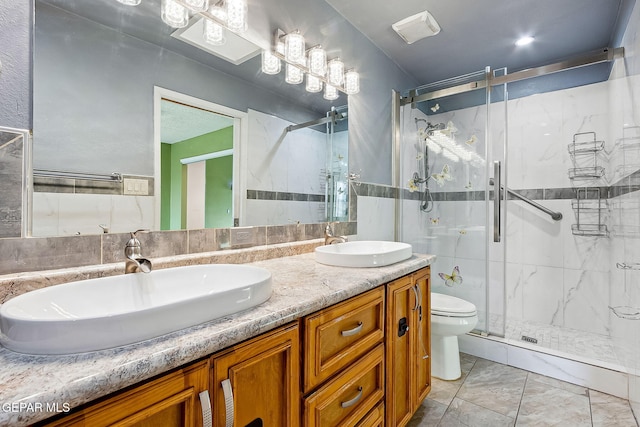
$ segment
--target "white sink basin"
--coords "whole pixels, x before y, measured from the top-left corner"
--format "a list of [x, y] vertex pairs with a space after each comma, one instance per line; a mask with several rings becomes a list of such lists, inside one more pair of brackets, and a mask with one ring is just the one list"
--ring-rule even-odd
[[320, 246], [315, 249], [315, 260], [320, 263], [328, 265], [346, 267], [380, 267], [396, 263], [407, 259], [412, 256], [412, 246], [406, 243], [385, 241], [355, 241], [330, 245]]
[[262, 268], [244, 265], [213, 264], [173, 268], [153, 271], [148, 274], [140, 273], [71, 282], [26, 293], [8, 301], [0, 307], [0, 343], [10, 350], [31, 354], [65, 354], [91, 351], [131, 344], [199, 324], [253, 307], [269, 299], [272, 291], [271, 272]]

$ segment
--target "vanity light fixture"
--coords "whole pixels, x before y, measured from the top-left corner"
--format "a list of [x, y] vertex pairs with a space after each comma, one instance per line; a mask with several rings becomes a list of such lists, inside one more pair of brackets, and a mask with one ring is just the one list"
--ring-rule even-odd
[[[210, 44], [219, 46], [225, 44], [226, 40], [225, 31], [224, 27], [218, 23], [210, 19], [205, 18], [203, 25], [203, 37], [206, 42]], [[209, 9], [209, 13], [218, 18], [222, 21], [226, 21], [226, 13], [224, 9], [218, 5], [214, 5]]]
[[161, 7], [161, 19], [168, 25], [174, 28], [182, 28], [188, 25], [189, 19], [189, 14], [188, 9], [184, 6], [180, 4], [175, 0], [162, 0]]
[[327, 67], [327, 55], [325, 50], [319, 45], [310, 49], [308, 53], [309, 72], [318, 76], [324, 77], [326, 75]]
[[247, 21], [248, 8], [247, 5], [246, 0], [225, 0], [227, 16], [227, 25], [229, 29], [235, 32], [240, 33], [245, 32], [248, 26]]
[[303, 71], [294, 65], [286, 63], [286, 67], [285, 76], [285, 81], [290, 84], [299, 84], [303, 82], [304, 75]]
[[324, 98], [328, 100], [336, 100], [339, 96], [339, 91], [349, 95], [358, 93], [360, 89], [359, 74], [351, 68], [345, 72], [345, 65], [338, 57], [327, 62], [327, 54], [320, 44], [306, 50], [304, 38], [298, 30], [288, 34], [279, 29], [275, 32], [272, 50], [263, 50], [262, 63], [262, 71], [266, 74], [278, 74], [279, 64], [273, 57], [285, 62], [286, 66], [285, 82], [292, 84], [298, 84], [303, 82], [306, 73], [306, 83], [305, 87], [308, 92], [314, 93], [322, 91], [324, 82]]
[[359, 74], [352, 69], [350, 69], [345, 73], [344, 77], [345, 81], [344, 85], [345, 87], [345, 91], [348, 95], [357, 94], [360, 90], [359, 78]]
[[266, 74], [274, 75], [279, 73], [281, 69], [281, 64], [280, 59], [268, 50], [262, 50], [262, 66], [261, 71]]
[[343, 85], [344, 79], [344, 64], [338, 57], [329, 61], [327, 66], [328, 68], [328, 82], [335, 87]]
[[326, 84], [325, 87], [324, 96], [323, 94], [324, 99], [332, 101], [337, 99], [339, 95], [338, 92], [337, 88], [329, 84]]
[[183, 0], [186, 6], [187, 7], [193, 11], [196, 12], [204, 11], [208, 9], [209, 5], [209, 0]]
[[316, 93], [321, 91], [322, 89], [322, 81], [317, 77], [311, 74], [307, 74], [306, 77], [306, 88], [305, 86], [306, 91], [310, 92], [311, 93]]
[[293, 32], [286, 35], [284, 44], [285, 48], [285, 60], [290, 63], [295, 64], [305, 64], [305, 40], [303, 36], [297, 30]]

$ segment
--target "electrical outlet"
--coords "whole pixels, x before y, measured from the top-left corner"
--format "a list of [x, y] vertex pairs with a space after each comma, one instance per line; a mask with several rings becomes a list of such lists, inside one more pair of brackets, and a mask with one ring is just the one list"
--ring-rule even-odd
[[148, 195], [149, 193], [148, 186], [149, 188], [148, 180], [142, 179], [124, 178], [123, 182], [124, 190], [124, 195]]

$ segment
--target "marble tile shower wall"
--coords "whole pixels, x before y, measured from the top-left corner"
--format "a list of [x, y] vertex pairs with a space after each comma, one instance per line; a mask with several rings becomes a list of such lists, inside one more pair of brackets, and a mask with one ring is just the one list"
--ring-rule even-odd
[[[626, 107], [610, 109], [609, 100], [613, 89], [611, 81], [508, 101], [508, 119], [509, 153], [507, 161], [507, 185], [514, 190], [524, 190], [550, 209], [563, 213], [564, 220], [558, 222], [520, 201], [508, 201], [506, 231], [506, 294], [507, 318], [532, 321], [607, 335], [611, 333], [610, 305], [620, 297], [617, 287], [610, 285], [612, 238], [573, 235], [571, 225], [577, 222], [571, 201], [574, 196], [573, 187], [602, 187], [608, 189], [622, 178], [617, 165], [622, 163], [614, 148], [617, 141], [622, 138], [623, 126], [615, 117], [614, 111], [629, 111]], [[431, 180], [430, 188], [434, 193], [434, 208], [428, 213], [420, 212], [418, 200], [404, 200], [402, 218], [403, 240], [413, 243], [415, 250], [437, 254], [438, 258], [433, 267], [435, 273], [451, 274], [453, 267], [458, 266], [465, 281], [460, 286], [446, 287], [444, 281], [435, 276], [432, 289], [469, 299], [485, 310], [485, 265], [486, 239], [493, 230], [485, 230], [487, 212], [492, 219], [492, 206], [486, 211], [481, 190], [485, 180], [484, 167], [459, 164], [440, 156], [430, 163], [432, 173], [440, 173], [444, 162], [450, 165], [451, 180], [440, 186]], [[598, 140], [604, 140], [606, 152], [597, 159], [606, 171], [603, 179], [571, 180], [567, 171], [575, 165], [567, 149], [576, 133], [595, 132]], [[458, 129], [456, 140], [461, 144], [475, 133], [477, 141], [468, 147], [478, 153], [484, 153], [484, 106], [427, 117], [430, 122], [452, 121]], [[403, 182], [405, 186], [416, 167], [415, 117], [426, 118], [420, 111], [407, 109], [404, 113]], [[503, 252], [500, 246], [490, 242], [489, 249], [490, 271], [491, 307], [502, 307], [501, 293]], [[604, 209], [603, 220], [611, 228], [610, 209]], [[492, 128], [493, 139], [500, 145], [503, 138]]]
[[326, 133], [308, 128], [285, 133], [286, 128], [294, 123], [250, 109], [248, 115], [248, 134], [246, 186], [248, 193], [244, 211], [245, 225], [304, 223], [322, 222], [325, 218], [324, 205], [327, 147]]
[[[610, 280], [612, 291], [610, 306], [615, 307], [628, 307], [629, 314], [640, 311], [640, 190], [640, 135], [638, 131], [640, 123], [640, 8], [636, 3], [621, 45], [625, 46], [625, 59], [616, 61], [612, 70], [610, 82], [612, 89], [609, 95], [609, 104], [614, 115], [611, 125], [613, 129], [619, 129], [615, 150], [612, 154], [612, 166], [617, 177], [627, 177], [618, 182], [616, 196], [610, 202], [612, 235], [611, 236], [611, 266]], [[630, 403], [636, 414], [640, 413], [640, 331], [637, 316], [632, 315], [627, 318], [620, 318], [611, 312], [611, 333], [620, 359], [629, 372], [629, 397]], [[637, 268], [626, 269], [617, 267], [618, 262]]]

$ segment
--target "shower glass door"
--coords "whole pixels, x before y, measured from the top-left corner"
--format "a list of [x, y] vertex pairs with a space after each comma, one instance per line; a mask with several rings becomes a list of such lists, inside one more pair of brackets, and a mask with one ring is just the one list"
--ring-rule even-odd
[[479, 320], [476, 332], [504, 335], [503, 306], [504, 232], [494, 244], [494, 233], [503, 231], [504, 215], [494, 224], [494, 197], [490, 181], [499, 163], [502, 177], [505, 171], [504, 156], [505, 128], [497, 126], [506, 120], [503, 102], [491, 103], [491, 97], [499, 93], [498, 88], [489, 89], [489, 70], [479, 72], [416, 88], [402, 95], [400, 105], [399, 179], [402, 189], [400, 202], [398, 236], [399, 240], [412, 244], [414, 252], [438, 255], [432, 267], [432, 291], [458, 297], [471, 302], [477, 307]]

